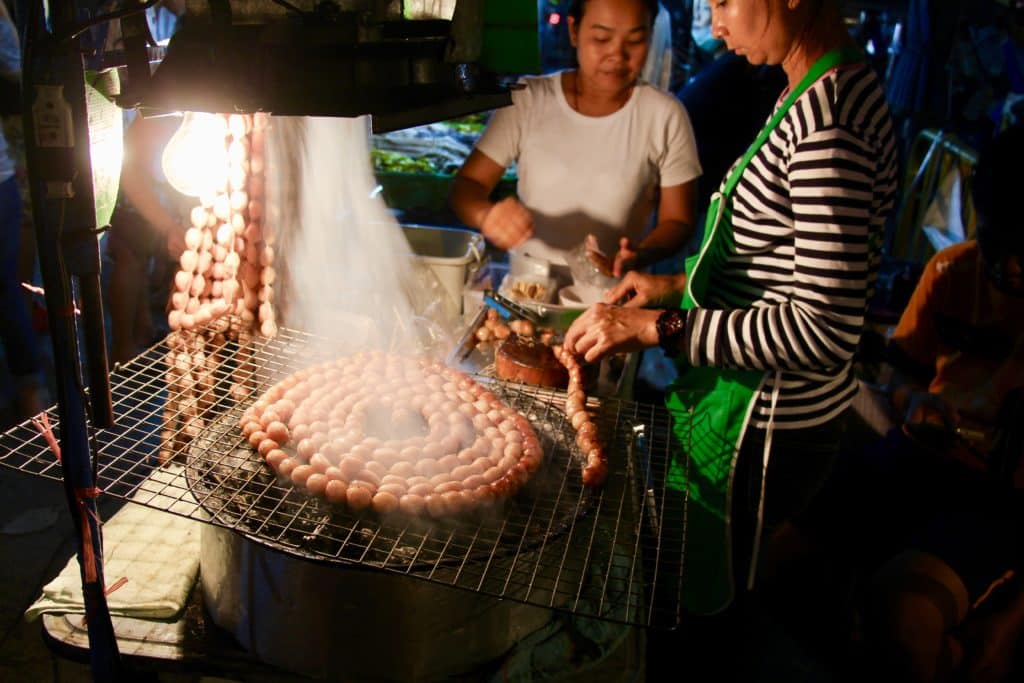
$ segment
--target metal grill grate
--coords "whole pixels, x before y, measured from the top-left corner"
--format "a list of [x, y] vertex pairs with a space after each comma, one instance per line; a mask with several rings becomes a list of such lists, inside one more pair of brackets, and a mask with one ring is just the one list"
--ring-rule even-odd
[[[185, 463], [184, 478], [159, 465], [170, 436], [167, 425], [195, 429], [169, 412], [166, 372], [169, 347], [162, 341], [113, 373], [112, 380], [117, 427], [97, 433], [100, 488], [107, 494], [234, 530], [257, 543], [314, 561], [373, 567], [498, 597], [623, 623], [670, 628], [679, 625], [686, 501], [683, 495], [666, 488], [674, 445], [668, 414], [660, 407], [616, 400], [591, 401], [589, 405], [611, 459], [610, 476], [601, 491], [592, 492], [580, 484], [581, 455], [574, 443], [574, 432], [562, 413], [565, 393], [477, 378], [532, 421], [546, 454], [544, 465], [518, 495], [499, 509], [442, 522], [348, 513], [307, 495], [276, 478], [242, 438], [237, 421], [244, 407], [230, 398], [229, 385], [243, 373], [251, 377], [256, 397], [285, 375], [332, 356], [305, 334], [284, 328], [276, 339], [258, 339], [245, 346], [229, 341], [219, 350], [221, 361], [199, 399], [208, 407], [202, 430], [176, 458]], [[36, 475], [60, 480], [60, 467], [38, 430], [28, 421], [0, 436], [0, 464]], [[55, 433], [60, 429], [54, 408], [48, 414]]]

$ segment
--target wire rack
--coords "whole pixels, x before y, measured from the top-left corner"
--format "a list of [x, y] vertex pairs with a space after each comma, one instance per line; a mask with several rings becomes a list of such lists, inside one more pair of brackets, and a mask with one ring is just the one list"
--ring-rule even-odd
[[[221, 343], [213, 376], [199, 398], [205, 407], [201, 432], [184, 435], [180, 430], [195, 430], [197, 423], [177, 419], [167, 364], [173, 356], [165, 339], [111, 374], [116, 427], [96, 433], [98, 483], [105, 494], [233, 530], [262, 545], [313, 561], [371, 568], [405, 575], [502, 598], [616, 622], [671, 629], [680, 622], [686, 498], [666, 485], [670, 469], [689, 466], [674, 443], [668, 414], [660, 407], [618, 400], [588, 401], [610, 459], [610, 475], [598, 492], [581, 486], [582, 455], [574, 443], [574, 431], [563, 415], [564, 393], [478, 377], [507, 403], [529, 418], [546, 453], [543, 466], [517, 495], [496, 509], [441, 521], [351, 513], [297, 490], [267, 469], [239, 432], [237, 419], [248, 404], [285, 375], [333, 356], [307, 334], [283, 328], [277, 338]], [[27, 421], [0, 435], [0, 465], [59, 481], [62, 469], [36, 426]], [[248, 399], [236, 400], [228, 387], [244, 374], [251, 390]], [[61, 429], [55, 408], [47, 414], [55, 435]], [[187, 444], [168, 454], [168, 443]]]

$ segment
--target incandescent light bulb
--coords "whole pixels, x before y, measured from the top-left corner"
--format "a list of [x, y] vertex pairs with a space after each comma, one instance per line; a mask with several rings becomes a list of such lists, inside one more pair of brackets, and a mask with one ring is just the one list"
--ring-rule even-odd
[[226, 146], [227, 126], [226, 121], [220, 115], [200, 112], [185, 112], [181, 126], [170, 139], [162, 155], [162, 168], [169, 183], [182, 194], [197, 197], [201, 195], [209, 196], [223, 189], [227, 182], [228, 172], [228, 158]]

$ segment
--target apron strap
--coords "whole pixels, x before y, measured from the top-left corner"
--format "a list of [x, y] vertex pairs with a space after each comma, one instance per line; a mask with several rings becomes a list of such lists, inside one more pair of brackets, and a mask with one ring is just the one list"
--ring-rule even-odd
[[827, 72], [841, 64], [863, 61], [863, 53], [853, 48], [831, 50], [819, 58], [800, 82], [786, 97], [740, 159], [732, 168], [719, 190], [712, 195], [705, 222], [704, 235], [699, 252], [686, 261], [687, 280], [682, 304], [683, 308], [699, 307], [710, 282], [711, 275], [727, 257], [728, 248], [721, 243], [729, 238], [720, 234], [726, 231], [732, 233], [731, 225], [719, 226], [731, 213], [731, 196], [751, 161], [800, 96]]
[[796, 87], [789, 94], [757, 136], [737, 165], [732, 170], [720, 192], [726, 199], [731, 195], [746, 168], [773, 131], [781, 122], [790, 108], [801, 95], [827, 72], [842, 64], [863, 61], [864, 57], [857, 48], [844, 48], [830, 51], [818, 59]]
[[755, 583], [763, 531], [766, 489], [766, 480], [771, 451], [771, 447], [774, 428], [775, 411], [781, 387], [781, 371], [777, 371], [774, 375], [774, 385], [772, 391], [769, 418], [764, 439], [764, 444], [762, 452], [762, 464], [756, 526], [750, 564], [747, 581], [747, 589], [752, 590]]

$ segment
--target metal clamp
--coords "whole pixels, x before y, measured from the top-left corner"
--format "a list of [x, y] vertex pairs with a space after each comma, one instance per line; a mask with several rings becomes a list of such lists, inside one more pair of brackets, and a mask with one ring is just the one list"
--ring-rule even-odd
[[486, 305], [495, 310], [505, 319], [516, 317], [525, 319], [535, 324], [539, 324], [541, 319], [538, 313], [499, 294], [492, 289], [487, 289], [483, 295], [483, 300]]

